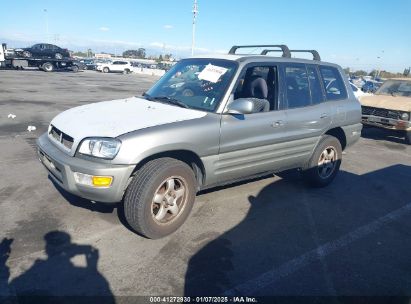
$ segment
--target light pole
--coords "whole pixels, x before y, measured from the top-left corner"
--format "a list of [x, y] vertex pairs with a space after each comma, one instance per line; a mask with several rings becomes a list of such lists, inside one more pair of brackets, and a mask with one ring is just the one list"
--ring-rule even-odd
[[192, 57], [194, 55], [195, 41], [195, 33], [196, 23], [196, 19], [198, 12], [198, 7], [197, 0], [194, 0], [193, 11], [193, 16], [192, 33], [192, 42], [191, 53]]
[[[379, 77], [379, 76], [381, 69], [381, 61], [382, 57], [380, 56], [378, 56], [377, 59], [380, 59], [378, 64], [378, 68], [376, 74], [376, 76], [374, 76], [374, 79], [378, 77]], [[384, 54], [384, 50], [380, 51], [383, 53], [381, 54]]]
[[48, 17], [48, 13], [47, 9], [43, 9], [43, 11], [45, 14], [46, 31], [46, 41], [49, 42], [49, 30]]

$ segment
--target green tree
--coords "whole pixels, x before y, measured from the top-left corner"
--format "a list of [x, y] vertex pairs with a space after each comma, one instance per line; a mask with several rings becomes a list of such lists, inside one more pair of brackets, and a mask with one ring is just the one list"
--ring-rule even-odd
[[144, 48], [140, 48], [136, 50], [128, 50], [124, 51], [122, 55], [127, 58], [145, 58], [146, 56], [146, 50]]
[[356, 71], [352, 74], [355, 76], [359, 77], [368, 75], [368, 74], [367, 72], [362, 70], [357, 70], [359, 71]]

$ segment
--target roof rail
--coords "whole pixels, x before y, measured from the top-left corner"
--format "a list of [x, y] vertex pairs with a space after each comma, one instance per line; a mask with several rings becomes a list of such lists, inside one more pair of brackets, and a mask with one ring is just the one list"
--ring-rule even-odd
[[[313, 60], [320, 61], [321, 61], [321, 58], [319, 54], [316, 50], [289, 50], [290, 53], [296, 52], [305, 53], [311, 53], [313, 56]], [[267, 55], [267, 53], [272, 52], [279, 52], [279, 50], [276, 50], [266, 49], [262, 51], [261, 55]]]
[[[291, 58], [291, 56], [289, 48], [285, 45], [243, 45], [241, 46], [234, 46], [230, 49], [229, 54], [236, 54], [236, 50], [242, 48], [271, 48], [275, 47], [276, 48], [280, 48], [283, 54], [282, 57]], [[278, 51], [280, 51], [279, 49]]]

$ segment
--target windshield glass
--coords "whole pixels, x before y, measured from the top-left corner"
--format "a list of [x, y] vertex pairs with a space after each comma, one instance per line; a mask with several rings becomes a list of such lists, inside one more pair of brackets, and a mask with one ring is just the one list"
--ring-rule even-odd
[[389, 95], [400, 96], [411, 97], [411, 79], [410, 81], [404, 80], [387, 80], [376, 93], [376, 94], [383, 95]]
[[234, 61], [214, 59], [186, 59], [179, 62], [170, 69], [145, 95], [147, 99], [165, 102], [173, 100], [183, 104], [188, 108], [196, 109], [211, 112], [215, 111], [218, 106], [228, 87], [237, 68], [237, 63]]

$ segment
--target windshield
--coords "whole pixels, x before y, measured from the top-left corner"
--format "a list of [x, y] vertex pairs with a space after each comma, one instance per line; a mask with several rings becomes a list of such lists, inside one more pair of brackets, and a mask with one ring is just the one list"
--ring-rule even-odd
[[211, 112], [215, 111], [224, 95], [237, 69], [237, 63], [234, 61], [214, 59], [186, 59], [179, 62], [170, 69], [144, 96], [150, 100], [157, 100], [165, 102], [174, 100], [174, 104], [178, 103], [188, 108], [196, 109]]
[[389, 95], [398, 96], [411, 97], [411, 79], [410, 81], [404, 80], [387, 80], [376, 93], [376, 94], [383, 95]]

